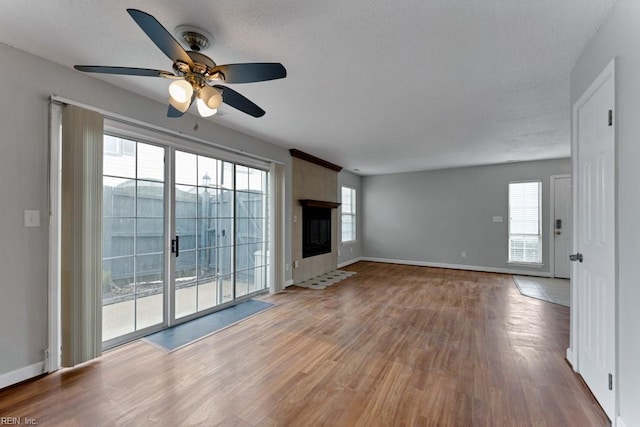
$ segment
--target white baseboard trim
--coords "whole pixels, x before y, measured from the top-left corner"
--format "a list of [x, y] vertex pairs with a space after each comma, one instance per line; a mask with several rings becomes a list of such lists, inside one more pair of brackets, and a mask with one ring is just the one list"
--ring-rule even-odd
[[291, 279], [287, 281], [284, 284], [284, 288], [288, 287], [293, 285], [293, 279]]
[[0, 375], [0, 389], [4, 388], [9, 386], [26, 380], [42, 374], [44, 373], [45, 362], [43, 361], [9, 372]]
[[574, 371], [577, 372], [575, 361], [574, 354], [571, 348], [567, 348], [566, 352], [566, 356], [565, 358], [566, 360], [571, 366]]
[[624, 423], [624, 422], [620, 416], [619, 415], [616, 419], [616, 422], [615, 426], [618, 427], [626, 427], [626, 423]]
[[547, 272], [542, 272], [523, 270], [477, 266], [455, 264], [439, 263], [420, 261], [404, 260], [368, 257], [362, 257], [361, 260], [366, 261], [386, 263], [410, 265], [418, 266], [464, 270], [497, 273], [534, 276], [541, 277], [551, 277], [551, 273]]
[[338, 264], [337, 267], [338, 268], [342, 268], [347, 266], [358, 262], [363, 260], [363, 258], [362, 257], [358, 257]]

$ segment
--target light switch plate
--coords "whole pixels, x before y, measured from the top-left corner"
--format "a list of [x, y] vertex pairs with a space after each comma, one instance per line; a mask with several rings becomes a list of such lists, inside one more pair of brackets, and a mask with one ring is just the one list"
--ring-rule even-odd
[[496, 223], [502, 223], [503, 221], [503, 217], [501, 216], [493, 216], [493, 222]]
[[39, 227], [40, 225], [40, 211], [38, 210], [25, 210], [24, 213], [24, 226], [27, 227]]

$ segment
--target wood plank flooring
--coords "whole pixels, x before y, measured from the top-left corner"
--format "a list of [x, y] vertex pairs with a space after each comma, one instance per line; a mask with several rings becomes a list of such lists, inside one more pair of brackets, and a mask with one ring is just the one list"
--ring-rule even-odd
[[277, 307], [169, 355], [139, 341], [105, 353], [100, 359], [0, 391], [0, 417], [34, 417], [40, 425], [98, 426], [102, 425], [313, 426], [607, 426], [608, 421], [590, 393], [564, 360], [569, 334], [569, 309], [520, 295], [508, 275], [362, 262], [346, 268], [359, 273], [323, 291], [290, 287], [285, 292], [260, 298], [275, 303]]

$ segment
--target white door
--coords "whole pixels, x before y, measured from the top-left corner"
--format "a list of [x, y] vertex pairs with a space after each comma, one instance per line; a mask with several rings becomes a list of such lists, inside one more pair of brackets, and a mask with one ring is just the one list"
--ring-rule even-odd
[[577, 360], [579, 372], [610, 419], [615, 420], [615, 360], [616, 356], [615, 339], [615, 137], [613, 118], [615, 98], [614, 67], [613, 61], [594, 82], [573, 107], [574, 129], [574, 174], [576, 195], [577, 223], [575, 228], [577, 235], [575, 251], [578, 259], [574, 264], [574, 293], [577, 297]]
[[571, 239], [570, 239], [572, 227], [571, 208], [571, 181], [570, 177], [553, 177], [552, 181], [554, 202], [553, 203], [554, 211], [552, 214], [554, 234], [554, 277], [561, 278], [570, 278], [569, 258], [571, 245]]

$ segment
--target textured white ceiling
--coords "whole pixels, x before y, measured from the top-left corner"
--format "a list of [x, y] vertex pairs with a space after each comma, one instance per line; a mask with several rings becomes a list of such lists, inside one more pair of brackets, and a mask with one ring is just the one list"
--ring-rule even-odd
[[[206, 28], [217, 40], [206, 52], [218, 63], [276, 61], [284, 63], [289, 75], [283, 80], [232, 86], [268, 112], [258, 120], [227, 107], [222, 115], [211, 120], [288, 148], [298, 148], [364, 175], [569, 156], [569, 73], [577, 58], [604, 20], [616, 0], [324, 0], [267, 0], [263, 1], [235, 0], [148, 1], [132, 0], [3, 0], [0, 4], [0, 41], [69, 67], [75, 64], [132, 66], [171, 70], [171, 63], [126, 13], [126, 8], [137, 8], [152, 14], [170, 31], [184, 23]], [[168, 81], [162, 79], [94, 75], [98, 78], [166, 103]]]

